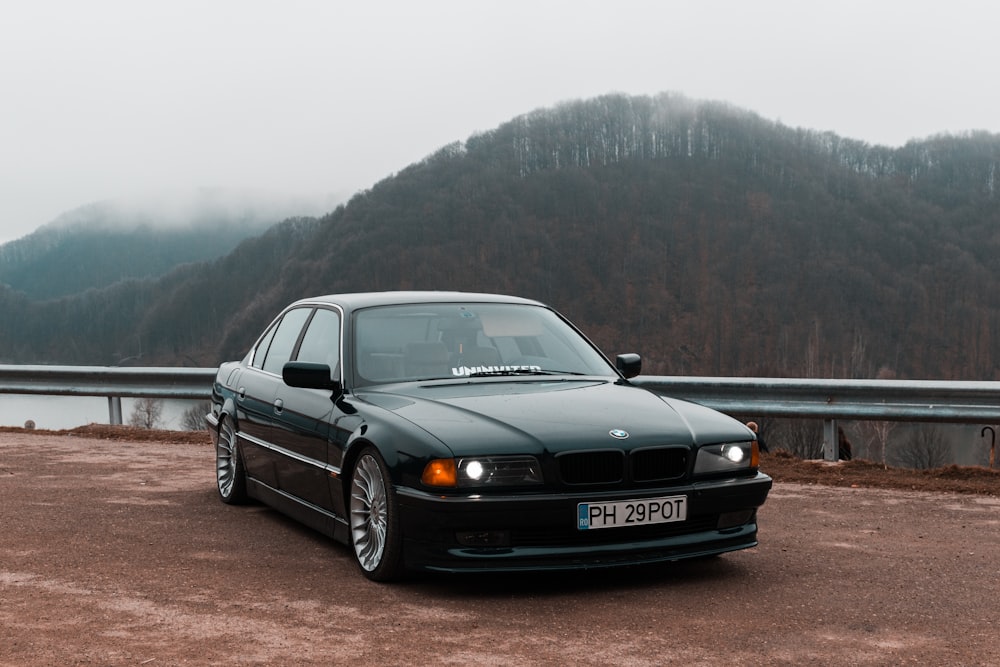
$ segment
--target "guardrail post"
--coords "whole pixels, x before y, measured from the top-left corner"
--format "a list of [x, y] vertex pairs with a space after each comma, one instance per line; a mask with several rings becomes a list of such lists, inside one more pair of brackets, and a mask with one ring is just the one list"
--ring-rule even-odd
[[827, 461], [839, 461], [839, 446], [837, 429], [836, 424], [836, 420], [829, 419], [824, 421], [823, 432], [823, 443], [824, 459]]
[[122, 409], [121, 398], [116, 396], [108, 396], [109, 412], [109, 423], [112, 425], [122, 425]]

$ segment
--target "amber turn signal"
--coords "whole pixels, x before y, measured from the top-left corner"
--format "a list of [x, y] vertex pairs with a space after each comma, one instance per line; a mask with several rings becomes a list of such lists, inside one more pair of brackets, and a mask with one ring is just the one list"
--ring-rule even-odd
[[755, 469], [759, 467], [760, 451], [758, 441], [754, 440], [752, 443], [751, 455], [750, 464], [750, 468]]
[[420, 480], [426, 485], [440, 487], [453, 487], [457, 486], [457, 471], [454, 459], [436, 459], [429, 462], [425, 467]]

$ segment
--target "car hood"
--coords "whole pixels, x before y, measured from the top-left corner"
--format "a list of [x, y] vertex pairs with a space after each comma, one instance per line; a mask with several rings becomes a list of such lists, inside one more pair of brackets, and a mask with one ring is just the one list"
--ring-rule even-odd
[[584, 379], [542, 380], [529, 380], [455, 382], [396, 385], [363, 392], [357, 397], [383, 409], [389, 410], [434, 436], [459, 455], [517, 452], [536, 454], [585, 449], [629, 449], [657, 445], [693, 445], [753, 438], [750, 430], [735, 420], [702, 406], [660, 396], [639, 387], [603, 380]]

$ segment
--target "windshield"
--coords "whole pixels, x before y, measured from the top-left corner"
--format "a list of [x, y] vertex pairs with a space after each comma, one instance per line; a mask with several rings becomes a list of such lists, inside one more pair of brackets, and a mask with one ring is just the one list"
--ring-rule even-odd
[[607, 362], [588, 342], [551, 310], [539, 306], [515, 304], [482, 304], [431, 303], [370, 308], [358, 312], [355, 321], [355, 367], [360, 385], [410, 380], [443, 379], [508, 375], [547, 375], [554, 374], [615, 375], [614, 371]]

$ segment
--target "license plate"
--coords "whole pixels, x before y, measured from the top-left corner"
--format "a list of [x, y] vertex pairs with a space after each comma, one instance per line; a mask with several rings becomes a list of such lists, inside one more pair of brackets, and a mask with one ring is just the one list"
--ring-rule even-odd
[[578, 530], [584, 530], [685, 521], [687, 512], [687, 498], [683, 495], [675, 496], [611, 502], [578, 503]]

